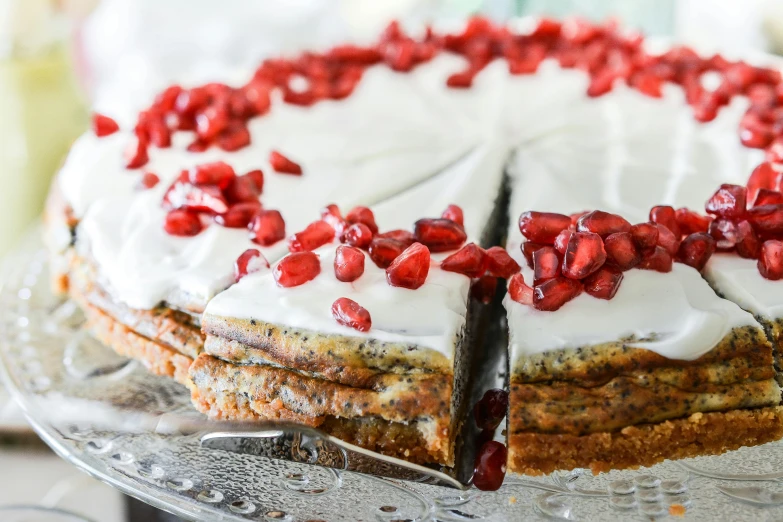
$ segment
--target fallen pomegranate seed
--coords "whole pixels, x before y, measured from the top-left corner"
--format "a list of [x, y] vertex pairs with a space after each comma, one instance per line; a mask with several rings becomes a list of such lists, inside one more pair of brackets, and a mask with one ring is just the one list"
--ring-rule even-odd
[[234, 123], [229, 125], [226, 129], [221, 132], [217, 139], [217, 145], [223, 150], [229, 152], [233, 152], [241, 149], [247, 146], [251, 143], [251, 136], [248, 129], [244, 123]]
[[754, 201], [756, 198], [759, 191], [762, 189], [776, 190], [776, 181], [779, 174], [773, 167], [771, 163], [766, 162], [761, 164], [753, 170], [746, 185], [747, 189], [747, 195], [746, 197], [748, 201]]
[[[607, 259], [607, 254], [602, 239], [597, 233], [589, 232], [575, 232], [570, 237], [563, 260], [562, 267], [562, 275], [571, 279], [583, 279], [600, 268]], [[534, 282], [537, 287], [538, 282]]]
[[274, 278], [279, 287], [295, 287], [303, 284], [315, 278], [321, 272], [320, 262], [318, 256], [311, 252], [296, 252], [288, 255], [281, 260], [274, 268], [273, 272]]
[[178, 236], [194, 236], [200, 233], [204, 228], [199, 216], [196, 212], [184, 209], [176, 209], [169, 212], [166, 216], [164, 224], [164, 229], [168, 234]]
[[567, 248], [568, 242], [571, 236], [574, 232], [570, 229], [566, 229], [561, 231], [555, 239], [554, 244], [555, 249], [562, 255], [564, 255]]
[[680, 208], [676, 210], [676, 219], [682, 235], [687, 235], [700, 232], [707, 232], [709, 228], [712, 218], [708, 216], [703, 216], [686, 208]]
[[651, 222], [662, 225], [667, 228], [678, 238], [682, 235], [679, 225], [676, 218], [676, 212], [672, 206], [654, 206], [650, 211], [649, 218]]
[[503, 483], [506, 474], [507, 456], [507, 449], [502, 443], [492, 440], [483, 444], [476, 457], [474, 465], [473, 485], [478, 489], [484, 491], [495, 491], [499, 489]]
[[396, 239], [376, 237], [371, 242], [369, 248], [369, 256], [376, 266], [384, 269], [389, 267], [392, 263], [404, 250], [410, 246]]
[[533, 289], [525, 283], [524, 277], [521, 273], [517, 273], [512, 275], [508, 283], [508, 293], [512, 300], [521, 304], [528, 305], [533, 305]]
[[529, 267], [532, 268], [533, 266], [533, 255], [536, 251], [549, 245], [527, 241], [521, 245], [521, 249]]
[[195, 185], [217, 185], [221, 190], [225, 190], [236, 176], [234, 168], [224, 162], [220, 161], [212, 163], [202, 164], [194, 167], [189, 170], [188, 180]]
[[349, 226], [345, 231], [343, 237], [344, 241], [349, 245], [364, 249], [368, 248], [373, 238], [373, 235], [369, 227], [362, 223], [356, 223]]
[[631, 228], [631, 224], [621, 216], [597, 210], [588, 213], [579, 218], [575, 229], [580, 232], [591, 232], [603, 237], [619, 232], [629, 232]]
[[331, 226], [324, 221], [318, 220], [308, 225], [304, 230], [294, 234], [288, 239], [289, 249], [290, 252], [312, 251], [332, 241], [335, 237], [334, 230]]
[[676, 236], [665, 226], [657, 224], [659, 230], [657, 245], [662, 247], [673, 256], [677, 253], [680, 243], [680, 238]]
[[672, 264], [673, 260], [671, 255], [667, 250], [660, 246], [656, 246], [651, 252], [643, 256], [642, 260], [637, 267], [641, 269], [652, 270], [665, 273], [672, 271]]
[[214, 216], [214, 219], [216, 223], [227, 228], [247, 228], [250, 222], [256, 213], [260, 211], [262, 207], [260, 202], [250, 202], [238, 203], [231, 206], [226, 213]]
[[783, 279], [783, 241], [777, 240], [767, 240], [762, 245], [757, 265], [759, 271], [764, 278], [771, 280], [778, 280]]
[[268, 162], [276, 172], [280, 173], [296, 175], [302, 175], [302, 167], [277, 151], [271, 151]]
[[657, 244], [659, 232], [657, 224], [652, 222], [648, 223], [643, 223], [631, 226], [630, 233], [635, 244], [642, 251], [650, 249]]
[[391, 286], [412, 289], [417, 289], [423, 285], [428, 275], [430, 264], [430, 252], [426, 246], [420, 243], [415, 243], [404, 250], [389, 266], [386, 270], [386, 275], [387, 281]]
[[480, 247], [473, 243], [469, 243], [453, 254], [444, 259], [441, 264], [441, 269], [446, 271], [459, 273], [467, 276], [471, 278], [477, 278], [483, 275], [487, 269], [488, 262], [486, 252]]
[[97, 137], [106, 137], [119, 131], [119, 125], [112, 118], [96, 113], [92, 116], [92, 128]]
[[452, 221], [462, 226], [464, 225], [464, 218], [462, 209], [458, 205], [450, 204], [447, 208], [443, 213], [441, 217]]
[[365, 260], [365, 256], [363, 252], [355, 247], [341, 245], [337, 247], [334, 263], [334, 270], [336, 278], [340, 281], [345, 282], [352, 282], [359, 278], [364, 273]]
[[182, 208], [198, 212], [206, 212], [216, 214], [224, 214], [228, 209], [228, 204], [219, 188], [214, 185], [209, 185], [197, 186], [187, 183], [176, 181], [165, 193], [163, 199], [163, 204], [164, 208], [174, 210], [172, 209]]
[[783, 204], [783, 193], [779, 192], [775, 190], [766, 189], [762, 188], [758, 192], [755, 199], [753, 201], [752, 206], [755, 207], [765, 205], [776, 205]]
[[235, 263], [234, 272], [236, 283], [245, 276], [251, 273], [259, 271], [270, 266], [268, 262], [258, 249], [248, 249], [239, 256]]
[[519, 264], [510, 256], [506, 250], [498, 246], [490, 247], [486, 252], [487, 258], [487, 270], [490, 275], [506, 279], [519, 272], [520, 268]]
[[636, 266], [641, 260], [642, 256], [635, 244], [632, 236], [630, 232], [620, 232], [608, 236], [604, 241], [604, 246], [606, 253], [606, 263], [611, 265], [622, 271], [628, 270]]
[[257, 244], [264, 246], [269, 246], [281, 240], [285, 237], [285, 223], [282, 216], [278, 210], [260, 210], [253, 218], [248, 226], [250, 233], [250, 239]]
[[497, 286], [497, 278], [490, 275], [486, 275], [475, 280], [471, 286], [470, 293], [472, 299], [485, 304], [490, 304], [493, 300], [496, 294]]
[[361, 206], [356, 206], [345, 217], [346, 221], [351, 224], [358, 223], [362, 223], [368, 227], [374, 235], [379, 231], [372, 210], [367, 207]]
[[414, 235], [417, 241], [427, 246], [433, 252], [440, 252], [452, 250], [459, 248], [465, 241], [467, 237], [465, 232], [462, 226], [448, 219], [441, 219], [421, 219], [417, 221], [414, 226]]
[[395, 229], [387, 232], [375, 235], [375, 237], [383, 239], [393, 239], [403, 243], [406, 247], [411, 245], [415, 242], [415, 238], [413, 234], [406, 230], [399, 229]]
[[537, 250], [533, 254], [534, 285], [538, 285], [544, 281], [557, 277], [561, 275], [561, 260], [556, 250], [553, 247], [547, 246]]
[[227, 201], [232, 204], [241, 203], [258, 203], [263, 185], [263, 173], [259, 170], [257, 171], [252, 171], [244, 175], [233, 178], [228, 185], [224, 192]]
[[715, 219], [710, 226], [708, 232], [716, 242], [716, 248], [720, 250], [728, 250], [733, 249], [736, 244], [737, 236], [736, 224], [732, 221], [725, 219]]
[[757, 259], [760, 251], [761, 243], [752, 226], [748, 221], [740, 221], [736, 227], [736, 243], [735, 248], [739, 256], [744, 258]]
[[546, 311], [556, 311], [569, 301], [581, 294], [583, 290], [583, 286], [581, 281], [564, 277], [556, 277], [558, 278], [548, 280], [541, 284], [534, 287], [533, 300], [533, 305], [537, 310]]
[[485, 392], [481, 400], [476, 403], [473, 410], [473, 415], [477, 426], [483, 430], [494, 430], [498, 427], [508, 411], [509, 401], [508, 392], [500, 389], [492, 389]]
[[570, 227], [571, 223], [570, 217], [561, 214], [530, 211], [522, 214], [519, 219], [519, 228], [524, 237], [533, 242], [551, 245], [561, 231]]
[[703, 269], [707, 262], [714, 252], [716, 248], [715, 240], [708, 233], [698, 232], [686, 236], [681, 242], [677, 257], [678, 261], [694, 268], [699, 271]]
[[746, 201], [747, 189], [743, 186], [727, 184], [723, 184], [708, 201], [706, 205], [706, 211], [711, 214], [730, 219], [743, 217], [747, 206]]
[[148, 152], [147, 154], [148, 145], [147, 140], [134, 135], [124, 152], [125, 163], [126, 169], [136, 169], [145, 165], [149, 161]]
[[369, 312], [354, 301], [344, 297], [340, 297], [332, 305], [332, 315], [339, 324], [355, 329], [362, 332], [368, 332], [371, 328], [371, 318]]
[[608, 300], [612, 299], [619, 288], [624, 276], [621, 272], [613, 267], [604, 266], [594, 273], [589, 276], [583, 281], [584, 285], [584, 289], [586, 293], [596, 298]]
[[770, 236], [783, 234], [783, 204], [771, 205], [762, 205], [748, 210], [747, 219], [758, 233], [763, 236]]
[[146, 189], [150, 189], [155, 187], [160, 181], [160, 179], [155, 173], [147, 172], [143, 174], [140, 182], [140, 186]]

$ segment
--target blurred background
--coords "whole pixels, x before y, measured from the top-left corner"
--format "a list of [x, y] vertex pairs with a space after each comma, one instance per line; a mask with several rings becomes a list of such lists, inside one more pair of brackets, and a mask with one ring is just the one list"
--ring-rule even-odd
[[[74, 139], [86, 129], [92, 108], [125, 122], [166, 85], [248, 76], [263, 57], [352, 40], [370, 39], [392, 19], [414, 20], [457, 20], [475, 12], [500, 20], [522, 15], [581, 16], [599, 21], [611, 16], [650, 35], [688, 43], [706, 51], [719, 51], [730, 57], [755, 52], [783, 53], [783, 0], [522, 0], [288, 0], [256, 2], [241, 0], [0, 0], [0, 284], [4, 257], [39, 215], [50, 181]], [[63, 515], [10, 511], [9, 505], [39, 505], [68, 510], [97, 521], [172, 520], [94, 481], [50, 453], [34, 436], [22, 416], [0, 387], [0, 520], [83, 520]]]

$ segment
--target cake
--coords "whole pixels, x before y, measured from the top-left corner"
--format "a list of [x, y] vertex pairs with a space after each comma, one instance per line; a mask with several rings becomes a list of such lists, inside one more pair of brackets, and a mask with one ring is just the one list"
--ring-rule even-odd
[[[783, 256], [782, 138], [778, 138], [782, 82], [778, 70], [699, 55], [683, 46], [652, 52], [641, 37], [608, 23], [520, 19], [502, 27], [476, 17], [458, 31], [390, 25], [374, 45], [350, 45], [264, 61], [243, 85], [170, 86], [127, 127], [102, 114], [77, 143], [52, 187], [45, 217], [56, 291], [66, 293], [84, 309], [91, 332], [110, 347], [189, 387], [195, 407], [215, 419], [290, 421], [316, 427], [356, 445], [418, 463], [453, 465], [458, 428], [467, 421], [466, 377], [481, 349], [483, 324], [500, 318], [485, 304], [509, 282], [505, 303], [509, 337], [508, 467], [530, 475], [587, 466], [596, 471], [653, 464], [664, 459], [717, 453], [782, 437], [777, 362], [781, 339]], [[489, 441], [481, 454], [475, 482], [484, 488], [500, 486], [506, 450]], [[504, 392], [495, 390], [476, 411], [494, 411], [480, 426], [495, 426], [504, 412]]]

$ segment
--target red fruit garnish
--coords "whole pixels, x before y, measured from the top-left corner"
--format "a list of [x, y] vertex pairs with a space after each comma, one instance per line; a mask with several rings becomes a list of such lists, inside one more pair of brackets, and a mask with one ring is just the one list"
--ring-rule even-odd
[[147, 151], [148, 145], [147, 140], [138, 136], [134, 136], [131, 140], [124, 152], [125, 163], [126, 169], [136, 169], [145, 165], [149, 160]]
[[581, 294], [583, 290], [583, 286], [581, 281], [564, 277], [556, 277], [558, 278], [548, 280], [541, 284], [534, 287], [533, 300], [533, 304], [536, 309], [543, 311], [556, 311], [569, 301]]
[[584, 289], [586, 293], [596, 298], [608, 300], [612, 299], [618, 290], [624, 276], [620, 271], [612, 267], [605, 266], [589, 276], [583, 281], [584, 285]]
[[250, 233], [250, 239], [257, 244], [264, 246], [269, 246], [281, 240], [285, 237], [285, 223], [282, 216], [278, 210], [260, 210], [253, 218], [248, 226]]
[[756, 114], [749, 112], [740, 120], [739, 133], [741, 143], [746, 147], [763, 149], [769, 145], [775, 136], [770, 125], [762, 121]]
[[334, 229], [323, 220], [318, 220], [308, 225], [303, 231], [293, 234], [289, 239], [289, 252], [295, 252], [311, 251], [330, 242], [335, 238]]
[[492, 389], [485, 392], [481, 400], [476, 403], [473, 410], [473, 415], [477, 426], [483, 430], [495, 430], [507, 414], [509, 402], [508, 392], [500, 389]]
[[337, 247], [334, 263], [334, 269], [336, 278], [340, 281], [345, 282], [352, 282], [359, 278], [364, 273], [365, 260], [365, 256], [363, 252], [357, 248], [350, 246], [341, 245]]
[[97, 137], [106, 137], [119, 131], [119, 126], [114, 119], [101, 114], [95, 113], [92, 118], [92, 128]]
[[236, 176], [234, 168], [222, 161], [198, 165], [192, 168], [188, 172], [188, 179], [191, 184], [198, 185], [216, 185], [222, 190], [226, 189]]
[[155, 174], [150, 172], [147, 172], [143, 174], [140, 182], [140, 186], [146, 189], [150, 189], [156, 186], [160, 182], [160, 178]]
[[736, 243], [735, 248], [738, 254], [743, 258], [756, 259], [760, 253], [761, 242], [753, 229], [751, 224], [747, 221], [740, 221], [736, 227]]
[[[233, 178], [226, 189], [224, 190], [224, 194], [228, 202], [233, 204], [240, 203], [258, 203], [261, 192], [261, 187], [263, 187], [263, 176], [259, 170]], [[254, 173], [261, 174], [260, 176]]]
[[642, 257], [641, 253], [637, 247], [630, 232], [620, 232], [608, 236], [604, 241], [604, 246], [606, 253], [606, 263], [610, 263], [615, 267], [621, 271], [625, 271], [634, 267], [640, 262]]
[[477, 489], [485, 491], [497, 491], [503, 483], [505, 477], [507, 460], [507, 449], [502, 443], [492, 440], [483, 444], [478, 453], [475, 460], [474, 467], [473, 484]]
[[335, 230], [335, 237], [342, 238], [345, 230], [348, 226], [347, 221], [343, 217], [338, 207], [334, 204], [330, 204], [323, 208], [320, 212], [323, 221], [329, 224]]
[[487, 270], [490, 275], [507, 279], [520, 271], [520, 265], [510, 256], [506, 250], [498, 246], [489, 248], [486, 252], [487, 258]]
[[459, 248], [465, 241], [467, 237], [465, 232], [461, 225], [447, 219], [426, 219], [417, 220], [414, 226], [414, 235], [417, 241], [425, 245], [433, 252], [440, 252], [452, 250]]
[[657, 245], [662, 247], [673, 256], [677, 253], [680, 243], [680, 238], [677, 236], [665, 226], [658, 224], [659, 231]]
[[[765, 157], [766, 161], [771, 163], [778, 164], [783, 163], [783, 137], [777, 137], [770, 143], [766, 150]], [[780, 126], [780, 123], [776, 121], [776, 126]], [[750, 185], [748, 188], [750, 189]]]
[[709, 228], [712, 218], [708, 216], [703, 216], [686, 208], [680, 208], [676, 210], [676, 219], [682, 235], [687, 235], [700, 232], [707, 232]]
[[521, 249], [529, 267], [532, 268], [533, 266], [533, 254], [538, 250], [547, 246], [546, 244], [536, 243], [530, 241], [526, 241], [521, 245]]
[[628, 232], [631, 228], [631, 224], [626, 220], [618, 215], [597, 210], [588, 213], [579, 218], [575, 229], [580, 232], [591, 232], [603, 237], [619, 232]]
[[244, 123], [231, 123], [226, 129], [222, 131], [217, 140], [217, 144], [222, 150], [230, 152], [236, 151], [247, 146], [251, 143], [251, 136], [248, 129]]
[[367, 207], [361, 206], [354, 207], [346, 216], [345, 219], [349, 224], [360, 223], [365, 224], [371, 231], [374, 235], [379, 231], [372, 210]]
[[699, 271], [703, 269], [707, 262], [714, 252], [716, 248], [715, 240], [708, 233], [698, 232], [689, 235], [682, 240], [677, 257], [678, 261], [694, 268]]
[[369, 255], [374, 264], [380, 268], [388, 268], [392, 263], [409, 245], [395, 239], [376, 237], [371, 242], [369, 248]]
[[430, 262], [430, 252], [426, 246], [420, 243], [415, 243], [404, 250], [389, 266], [386, 270], [386, 275], [387, 281], [391, 286], [400, 287], [411, 289], [417, 289], [423, 285], [429, 272]]
[[321, 272], [320, 261], [317, 255], [311, 252], [299, 252], [286, 255], [274, 268], [273, 273], [276, 283], [282, 287], [293, 287], [301, 285], [315, 278]]
[[474, 281], [470, 289], [471, 298], [484, 304], [490, 304], [495, 296], [497, 287], [497, 278], [490, 275], [485, 275]]
[[178, 236], [194, 236], [200, 233], [204, 228], [199, 216], [196, 212], [184, 209], [176, 209], [169, 212], [166, 216], [164, 224], [164, 229], [168, 234]]
[[649, 217], [650, 221], [662, 225], [670, 230], [677, 238], [681, 237], [681, 232], [676, 217], [676, 211], [670, 206], [655, 206], [650, 211]]
[[759, 271], [764, 278], [771, 280], [778, 280], [783, 279], [783, 241], [777, 240], [767, 240], [762, 245], [757, 265]]
[[752, 206], [755, 207], [765, 205], [774, 205], [783, 204], [783, 193], [775, 190], [766, 189], [762, 188], [758, 192], [755, 199], [753, 201]]
[[748, 201], [755, 201], [758, 193], [762, 189], [776, 190], [776, 184], [779, 174], [773, 167], [771, 163], [766, 162], [761, 164], [753, 170], [746, 185], [747, 189], [747, 195], [746, 197]]
[[671, 255], [667, 250], [660, 246], [656, 246], [651, 252], [645, 255], [637, 267], [641, 269], [652, 270], [665, 273], [672, 271], [672, 264], [673, 260]]
[[376, 238], [387, 239], [393, 239], [399, 241], [405, 245], [405, 247], [409, 246], [415, 242], [415, 238], [413, 234], [406, 230], [396, 229], [387, 232], [375, 235]]
[[533, 305], [533, 289], [525, 283], [524, 277], [521, 273], [517, 273], [512, 275], [508, 283], [508, 292], [511, 299], [521, 304], [528, 305]]
[[657, 245], [658, 237], [659, 233], [657, 224], [651, 222], [649, 223], [643, 223], [632, 226], [630, 231], [633, 241], [640, 250], [647, 250]]
[[462, 209], [458, 205], [450, 204], [447, 208], [443, 213], [441, 217], [452, 221], [462, 226], [464, 225], [464, 218]]
[[186, 182], [176, 181], [165, 193], [163, 199], [163, 206], [167, 209], [172, 209], [182, 208], [198, 212], [204, 212], [216, 214], [224, 214], [228, 209], [228, 204], [219, 188], [214, 185], [210, 185], [196, 186]]
[[716, 248], [720, 250], [728, 250], [733, 249], [736, 244], [737, 238], [736, 224], [732, 221], [725, 219], [715, 219], [710, 225], [708, 232], [716, 241]]
[[198, 110], [204, 107], [208, 102], [209, 98], [207, 92], [202, 88], [193, 88], [195, 89], [184, 90], [180, 91], [174, 103], [174, 110], [178, 113], [191, 115]]
[[237, 282], [245, 276], [251, 273], [259, 271], [264, 268], [269, 268], [270, 265], [258, 249], [248, 249], [239, 256], [235, 263], [234, 269], [235, 281]]
[[167, 148], [171, 146], [171, 132], [164, 122], [160, 121], [154, 121], [149, 124], [148, 130], [150, 142], [155, 146], [159, 148]]
[[349, 226], [345, 231], [343, 237], [344, 241], [349, 245], [364, 249], [368, 248], [373, 238], [373, 235], [369, 227], [362, 223], [356, 223]]
[[565, 229], [561, 231], [555, 239], [554, 244], [555, 249], [562, 255], [565, 254], [569, 240], [574, 231], [569, 229]]
[[561, 231], [570, 227], [571, 223], [570, 217], [561, 214], [530, 211], [522, 214], [519, 219], [519, 228], [524, 237], [535, 243], [541, 243], [551, 245]]
[[762, 205], [748, 210], [747, 219], [758, 233], [763, 236], [779, 235], [783, 233], [783, 203], [776, 205]]
[[556, 251], [553, 247], [547, 246], [537, 250], [533, 254], [534, 285], [538, 285], [547, 280], [552, 279], [561, 275], [560, 269], [561, 261]]
[[345, 297], [341, 297], [334, 302], [331, 309], [333, 317], [340, 324], [357, 330], [363, 332], [368, 332], [371, 328], [371, 318], [369, 312], [354, 301]]
[[708, 201], [705, 207], [707, 213], [730, 219], [740, 218], [744, 215], [747, 205], [746, 203], [747, 189], [742, 186], [729, 184], [723, 184]]
[[269, 158], [269, 162], [275, 172], [296, 175], [302, 175], [302, 167], [277, 151], [271, 151]]
[[599, 97], [611, 91], [615, 80], [618, 77], [616, 72], [607, 67], [590, 76], [590, 82], [588, 86], [587, 93], [588, 97]]
[[228, 127], [229, 120], [228, 107], [223, 104], [218, 105], [213, 105], [206, 108], [202, 111], [196, 114], [196, 131], [198, 136], [201, 140], [210, 142], [214, 140], [218, 134]]
[[569, 217], [571, 221], [571, 229], [574, 230], [576, 229], [576, 225], [579, 219], [583, 216], [589, 213], [589, 211], [581, 211], [569, 215]]
[[487, 269], [487, 256], [484, 250], [473, 243], [469, 243], [453, 254], [444, 259], [441, 264], [441, 269], [446, 271], [459, 273], [472, 278], [482, 277]]
[[[562, 275], [571, 279], [583, 279], [600, 268], [607, 259], [607, 254], [603, 242], [597, 233], [589, 232], [576, 232], [570, 237], [562, 265]], [[601, 230], [606, 230], [610, 227], [602, 227]]]
[[260, 202], [250, 202], [238, 203], [230, 207], [226, 213], [214, 216], [215, 222], [222, 226], [229, 228], [246, 228], [254, 216], [262, 207]]

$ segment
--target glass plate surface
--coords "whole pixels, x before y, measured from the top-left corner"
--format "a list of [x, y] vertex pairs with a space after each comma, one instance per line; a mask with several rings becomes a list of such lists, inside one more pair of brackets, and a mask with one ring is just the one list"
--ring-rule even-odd
[[[336, 520], [427, 520], [458, 521], [481, 520], [648, 520], [652, 519], [719, 520], [783, 520], [783, 443], [773, 443], [720, 455], [665, 463], [653, 467], [593, 476], [585, 469], [538, 478], [510, 476], [498, 492], [463, 491], [418, 483], [404, 482], [201, 447], [198, 434], [183, 435], [166, 429], [167, 419], [195, 418], [199, 416], [190, 406], [188, 390], [170, 380], [150, 375], [137, 363], [123, 359], [82, 332], [83, 317], [74, 303], [53, 297], [48, 287], [47, 258], [36, 232], [10, 257], [4, 283], [0, 288], [0, 367], [11, 395], [19, 402], [35, 430], [59, 455], [86, 472], [136, 498], [190, 520]], [[105, 419], [98, 428], [95, 418]]]

